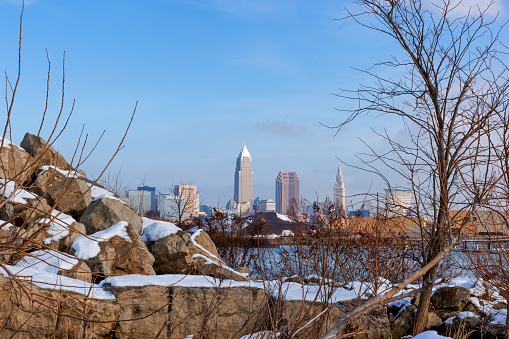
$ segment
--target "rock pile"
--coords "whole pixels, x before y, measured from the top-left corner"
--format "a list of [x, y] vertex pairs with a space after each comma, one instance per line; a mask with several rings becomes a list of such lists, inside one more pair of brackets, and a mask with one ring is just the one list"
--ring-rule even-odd
[[85, 173], [76, 171], [65, 158], [43, 139], [27, 132], [19, 148], [5, 139], [0, 158], [3, 166], [0, 175], [2, 179], [4, 196], [8, 201], [0, 209], [0, 217], [4, 220], [9, 220], [15, 225], [7, 230], [9, 236], [23, 235], [24, 239], [29, 239], [33, 248], [51, 248], [75, 256], [89, 267], [79, 275], [83, 280], [98, 282], [109, 276], [132, 274], [154, 275], [159, 274], [196, 274], [245, 281], [244, 276], [235, 272], [220, 259], [215, 246], [206, 233], [199, 231], [195, 234], [184, 232], [171, 223], [160, 222], [140, 217], [129, 205], [128, 201], [87, 178]]
[[[426, 326], [427, 330], [435, 330], [441, 333], [453, 333], [460, 331], [484, 338], [492, 338], [503, 337], [505, 332], [505, 326], [494, 321], [493, 307], [482, 307], [483, 301], [471, 294], [471, 289], [459, 286], [446, 286], [440, 288], [435, 291], [431, 298], [431, 304]], [[389, 317], [392, 321], [390, 326], [393, 339], [397, 339], [412, 334], [413, 323], [419, 296], [418, 294], [411, 302], [407, 302], [401, 301], [390, 304], [388, 308]], [[504, 309], [507, 307], [505, 303], [500, 303], [500, 308]]]

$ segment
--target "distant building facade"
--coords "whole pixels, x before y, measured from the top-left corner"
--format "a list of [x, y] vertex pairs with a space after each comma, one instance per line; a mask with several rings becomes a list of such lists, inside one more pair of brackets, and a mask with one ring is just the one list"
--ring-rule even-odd
[[137, 190], [129, 190], [128, 197], [130, 205], [138, 214], [143, 215], [150, 211], [155, 211], [157, 208], [157, 201], [155, 191], [155, 187], [144, 186], [142, 187], [137, 187]]
[[234, 177], [234, 196], [233, 200], [238, 204], [248, 202], [252, 207], [253, 203], [253, 178], [252, 159], [250, 154], [245, 144], [238, 157], [237, 156], [236, 167]]
[[341, 166], [339, 163], [333, 190], [333, 202], [336, 206], [337, 209], [340, 210], [346, 211], [346, 196], [343, 178], [342, 173]]
[[376, 207], [372, 206], [371, 202], [364, 202], [361, 207], [360, 209], [348, 212], [350, 216], [353, 216], [372, 217], [376, 216]]
[[181, 197], [184, 199], [184, 216], [187, 220], [192, 214], [197, 214], [199, 211], [199, 194], [197, 191], [197, 185], [184, 184], [174, 185], [174, 190], [173, 195]]
[[258, 200], [257, 204], [258, 208], [259, 211], [264, 212], [272, 212], [276, 211], [276, 203], [274, 200], [270, 199], [266, 199], [264, 200]]
[[168, 219], [174, 220], [178, 219], [178, 214], [179, 208], [184, 202], [184, 198], [179, 196], [172, 193], [161, 193], [157, 196], [158, 202], [158, 208], [160, 215], [160, 217]]
[[409, 210], [411, 206], [411, 190], [395, 189], [386, 189], [385, 191], [386, 195], [385, 200], [386, 215], [390, 217], [401, 216], [406, 216], [409, 214]]
[[300, 195], [299, 194], [299, 180], [295, 172], [279, 172], [276, 181], [276, 212], [283, 214], [286, 214], [289, 206], [293, 199], [298, 203]]

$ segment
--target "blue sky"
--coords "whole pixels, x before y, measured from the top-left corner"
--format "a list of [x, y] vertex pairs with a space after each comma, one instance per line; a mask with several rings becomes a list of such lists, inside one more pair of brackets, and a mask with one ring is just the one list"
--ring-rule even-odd
[[[83, 124], [89, 140], [95, 140], [106, 129], [105, 136], [92, 156], [82, 167], [90, 177], [97, 176], [115, 150], [137, 101], [138, 109], [124, 147], [108, 169], [116, 173], [120, 168], [124, 184], [132, 188], [143, 182], [165, 192], [172, 183], [191, 182], [198, 184], [203, 204], [224, 205], [233, 195], [233, 176], [236, 158], [245, 142], [253, 158], [255, 196], [274, 199], [274, 182], [279, 171], [296, 171], [300, 179], [302, 196], [310, 200], [331, 195], [339, 159], [358, 166], [354, 153], [366, 151], [359, 138], [379, 148], [378, 139], [371, 130], [387, 127], [391, 136], [404, 138], [401, 122], [393, 118], [362, 117], [350, 124], [334, 138], [335, 131], [324, 127], [320, 123], [334, 125], [346, 117], [333, 108], [348, 108], [351, 103], [341, 102], [333, 94], [341, 88], [356, 88], [367, 79], [351, 67], [364, 68], [396, 51], [394, 43], [349, 21], [338, 21], [349, 1], [258, 0], [74, 1], [34, 0], [26, 2], [23, 20], [22, 76], [13, 114], [13, 141], [19, 143], [26, 131], [37, 132], [44, 105], [47, 67], [46, 48], [51, 62], [49, 121], [58, 114], [62, 77], [62, 57], [65, 50], [65, 74], [66, 82], [64, 112], [68, 112], [75, 99], [74, 112], [67, 128], [55, 145], [66, 157], [71, 157]], [[17, 69], [17, 47], [20, 7], [18, 0], [0, 0], [0, 69], [14, 80]], [[345, 186], [348, 195], [366, 192], [373, 182], [372, 192], [386, 188], [380, 179], [344, 165]], [[48, 135], [51, 125], [43, 128], [43, 136]]]

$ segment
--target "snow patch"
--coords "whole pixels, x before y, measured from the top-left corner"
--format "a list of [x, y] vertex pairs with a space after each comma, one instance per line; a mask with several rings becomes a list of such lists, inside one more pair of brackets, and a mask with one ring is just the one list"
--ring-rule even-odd
[[71, 270], [74, 266], [78, 264], [78, 259], [73, 256], [69, 255], [53, 250], [41, 250], [30, 253], [29, 255], [23, 257], [23, 259], [16, 264], [15, 267], [24, 268], [29, 268], [34, 269], [38, 271], [50, 273], [57, 274], [59, 270]]
[[92, 198], [93, 202], [94, 201], [104, 198], [108, 198], [112, 199], [117, 200], [125, 204], [125, 202], [120, 199], [116, 197], [114, 193], [106, 189], [97, 186], [90, 183], [88, 183], [89, 187], [91, 187], [90, 191]]
[[291, 222], [293, 221], [286, 215], [281, 214], [277, 213], [276, 214], [277, 218], [278, 218], [284, 221]]
[[[27, 281], [41, 288], [56, 290], [61, 290], [83, 294], [89, 297], [99, 299], [113, 299], [115, 298], [113, 294], [106, 291], [97, 285], [80, 280], [70, 278], [40, 270], [33, 268], [17, 267], [15, 266], [5, 265], [8, 271], [19, 279]], [[4, 269], [0, 268], [0, 274], [8, 278], [11, 277]]]
[[436, 331], [427, 331], [419, 334], [412, 338], [415, 339], [452, 339], [452, 338], [439, 335]]
[[268, 331], [261, 331], [254, 333], [245, 335], [240, 338], [241, 339], [269, 339], [276, 338], [280, 337], [280, 332]]
[[9, 198], [9, 201], [22, 204], [27, 204], [27, 201], [24, 199], [37, 199], [36, 195], [32, 193], [20, 188], [16, 188], [16, 183], [13, 181], [7, 181], [4, 179], [0, 179], [0, 194], [2, 194], [4, 198]]
[[56, 210], [52, 210], [51, 214], [51, 218], [47, 218], [39, 219], [36, 223], [44, 224], [48, 224], [49, 228], [45, 231], [50, 237], [43, 239], [43, 243], [48, 246], [52, 241], [57, 241], [65, 237], [69, 234], [69, 228], [72, 223], [77, 222], [74, 218], [64, 213], [60, 212]]
[[126, 228], [129, 224], [125, 221], [120, 221], [109, 228], [105, 230], [97, 232], [91, 235], [83, 236], [77, 238], [73, 243], [71, 247], [75, 250], [75, 257], [82, 259], [89, 259], [94, 257], [98, 255], [100, 251], [99, 243], [110, 239], [115, 236], [118, 236], [130, 242], [132, 242], [127, 233]]
[[200, 234], [201, 230], [200, 228], [199, 230], [192, 234], [190, 239], [189, 241], [204, 252], [208, 254], [211, 258], [214, 258], [218, 260], [222, 260], [216, 256], [197, 243], [195, 239]]
[[205, 264], [211, 264], [215, 265], [232, 272], [243, 277], [245, 277], [248, 275], [244, 275], [223, 264], [212, 260], [206, 256], [196, 253], [198, 254], [193, 254], [192, 257], [194, 259], [198, 257], [205, 259], [204, 265]]
[[166, 237], [170, 235], [175, 234], [182, 230], [174, 224], [170, 222], [155, 220], [150, 219], [145, 217], [142, 217], [143, 224], [143, 228], [141, 237], [144, 242], [150, 241], [154, 242], [158, 240]]
[[473, 312], [465, 311], [464, 312], [460, 312], [456, 317], [459, 319], [463, 319], [475, 317], [475, 318], [479, 318], [477, 314]]
[[40, 172], [39, 175], [50, 169], [53, 169], [57, 171], [63, 175], [70, 178], [76, 178], [83, 177], [82, 175], [75, 171], [71, 171], [63, 170], [60, 169], [55, 166], [49, 165], [51, 166], [43, 166], [38, 169], [42, 172]]

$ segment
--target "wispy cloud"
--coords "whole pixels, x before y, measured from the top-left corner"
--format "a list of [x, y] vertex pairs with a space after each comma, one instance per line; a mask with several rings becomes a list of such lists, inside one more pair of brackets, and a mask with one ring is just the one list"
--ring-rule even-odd
[[288, 123], [280, 121], [273, 121], [271, 122], [261, 123], [257, 123], [254, 127], [260, 130], [265, 131], [272, 133], [281, 135], [294, 137], [299, 136], [303, 136], [306, 131], [306, 126], [298, 125], [294, 123]]

